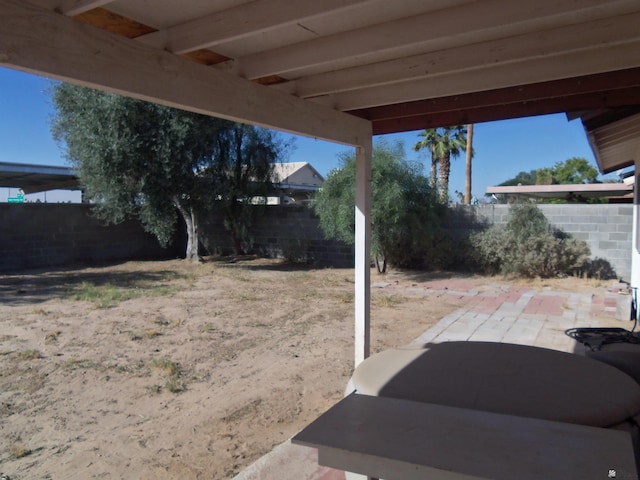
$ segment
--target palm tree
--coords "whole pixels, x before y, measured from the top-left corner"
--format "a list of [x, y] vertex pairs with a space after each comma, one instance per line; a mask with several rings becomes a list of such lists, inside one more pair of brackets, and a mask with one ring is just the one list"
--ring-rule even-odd
[[466, 177], [465, 187], [464, 204], [471, 205], [472, 189], [472, 158], [474, 153], [473, 150], [473, 124], [468, 124], [467, 127], [466, 159]]
[[435, 180], [438, 164], [439, 166], [439, 193], [441, 201], [448, 203], [448, 188], [450, 172], [451, 158], [458, 158], [467, 145], [466, 132], [466, 126], [460, 125], [455, 126], [425, 130], [418, 134], [424, 139], [414, 145], [414, 150], [418, 151], [424, 148], [428, 148], [431, 153], [432, 162], [431, 167], [432, 185]]
[[419, 136], [425, 137], [422, 140], [414, 145], [414, 151], [418, 151], [424, 148], [429, 148], [431, 155], [431, 171], [430, 178], [431, 186], [434, 190], [437, 185], [437, 174], [438, 156], [435, 147], [438, 142], [438, 134], [437, 129], [428, 129], [419, 133]]

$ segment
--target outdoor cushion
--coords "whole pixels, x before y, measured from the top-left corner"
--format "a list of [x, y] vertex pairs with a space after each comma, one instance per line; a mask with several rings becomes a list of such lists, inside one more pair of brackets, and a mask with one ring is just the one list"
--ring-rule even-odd
[[590, 358], [606, 363], [626, 373], [636, 380], [640, 384], [640, 344], [622, 343], [613, 343], [611, 344], [605, 344], [601, 346], [600, 350], [591, 351], [590, 349], [583, 349], [585, 355]]
[[421, 348], [410, 347], [386, 350], [367, 359], [356, 368], [351, 381], [355, 389], [359, 393], [535, 418], [602, 427], [616, 425], [640, 412], [640, 386], [630, 376], [606, 364], [585, 357], [543, 348], [493, 342], [446, 342], [425, 345]]

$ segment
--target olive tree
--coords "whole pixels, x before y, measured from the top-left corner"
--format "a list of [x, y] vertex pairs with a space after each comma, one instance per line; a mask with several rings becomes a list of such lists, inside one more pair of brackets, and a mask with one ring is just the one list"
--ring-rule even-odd
[[162, 245], [168, 244], [176, 228], [178, 213], [184, 221], [188, 240], [185, 257], [189, 260], [198, 261], [199, 217], [212, 208], [219, 208], [224, 212], [225, 225], [231, 232], [236, 248], [240, 245], [240, 238], [250, 219], [252, 198], [267, 194], [272, 185], [273, 165], [285, 148], [272, 132], [262, 129], [65, 83], [57, 83], [50, 89], [55, 111], [52, 127], [55, 138], [66, 147], [66, 155], [78, 173], [86, 198], [92, 202], [95, 214], [106, 222], [118, 223], [130, 217], [138, 217], [145, 230], [155, 235]]
[[[422, 175], [422, 164], [407, 162], [402, 143], [391, 144], [385, 141], [380, 141], [373, 147], [372, 164], [372, 211], [371, 215], [372, 235], [372, 252], [379, 272], [384, 273], [389, 262], [399, 265], [407, 265], [415, 255], [419, 255], [426, 242], [428, 236], [438, 226], [440, 216], [443, 210], [437, 201], [437, 196], [432, 189], [428, 178]], [[340, 157], [341, 167], [332, 171], [315, 197], [314, 208], [320, 220], [320, 226], [327, 237], [340, 240], [353, 245], [355, 238], [355, 154], [345, 153]]]

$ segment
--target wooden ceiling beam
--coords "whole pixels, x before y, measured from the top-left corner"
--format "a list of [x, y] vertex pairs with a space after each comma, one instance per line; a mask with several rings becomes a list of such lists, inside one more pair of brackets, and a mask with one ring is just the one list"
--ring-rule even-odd
[[72, 17], [76, 20], [101, 29], [111, 33], [131, 39], [137, 38], [155, 31], [156, 29], [148, 25], [139, 22], [135, 20], [110, 11], [101, 7], [98, 7]]
[[246, 36], [259, 34], [288, 25], [299, 23], [314, 16], [325, 15], [345, 10], [355, 5], [369, 2], [371, 0], [322, 0], [297, 2], [289, 0], [256, 0], [150, 34], [137, 39], [147, 44], [160, 48], [165, 48], [173, 53], [180, 54], [205, 48], [209, 48], [221, 43], [237, 40]]
[[351, 145], [362, 145], [371, 140], [371, 126], [369, 121], [308, 102], [180, 57], [107, 32], [56, 13], [16, 0], [0, 0], [0, 65], [25, 71], [186, 110]]
[[571, 51], [583, 50], [605, 44], [625, 43], [635, 39], [640, 41], [640, 11], [610, 20], [600, 20], [572, 25], [560, 28], [533, 32], [518, 36], [474, 44], [390, 61], [371, 64], [304, 77], [284, 84], [278, 88], [303, 98], [307, 98], [383, 85], [388, 86], [395, 83], [414, 79], [429, 78], [453, 72], [473, 71], [483, 67], [552, 56]]
[[486, 0], [437, 11], [416, 15], [374, 26], [324, 37], [242, 57], [237, 60], [236, 71], [246, 78], [256, 78], [268, 75], [280, 75], [322, 65], [329, 71], [334, 63], [348, 62], [354, 65], [369, 63], [371, 58], [390, 56], [407, 56], [454, 47], [468, 43], [474, 43], [508, 37], [521, 33], [524, 28], [530, 31], [564, 25], [568, 15], [575, 24], [612, 15], [627, 13], [632, 9], [637, 9], [637, 3], [633, 0], [541, 0], [525, 3], [508, 0]]
[[629, 43], [599, 46], [594, 48], [576, 51], [556, 56], [531, 59], [503, 64], [491, 65], [469, 72], [454, 72], [435, 77], [398, 83], [393, 89], [384, 86], [374, 87], [331, 95], [329, 100], [318, 97], [324, 104], [329, 104], [340, 111], [349, 111], [384, 105], [415, 101], [427, 98], [433, 98], [533, 84], [545, 81], [556, 80], [640, 67], [640, 41], [636, 40]]
[[63, 0], [55, 10], [67, 16], [73, 16], [81, 14], [93, 9], [107, 5], [116, 0]]
[[[572, 95], [564, 97], [552, 97], [543, 99], [514, 101], [506, 103], [487, 104], [483, 102], [474, 105], [472, 99], [466, 99], [462, 96], [455, 99], [443, 99], [442, 104], [435, 101], [424, 113], [401, 116], [397, 116], [397, 110], [390, 116], [381, 110], [373, 118], [369, 118], [372, 122], [374, 135], [384, 134], [454, 125], [475, 123], [556, 113], [604, 108], [608, 109], [622, 107], [629, 111], [629, 106], [634, 105], [633, 109], [640, 108], [640, 87], [632, 87], [606, 91]], [[453, 109], [449, 107], [460, 100], [459, 108]], [[444, 105], [445, 109], [436, 109], [434, 105]], [[412, 108], [412, 114], [417, 111]]]
[[586, 94], [600, 94], [619, 89], [628, 89], [640, 88], [640, 68], [630, 69], [533, 84], [488, 91], [430, 99], [350, 111], [349, 113], [374, 121], [462, 110], [472, 108], [489, 107], [499, 105], [530, 102]]

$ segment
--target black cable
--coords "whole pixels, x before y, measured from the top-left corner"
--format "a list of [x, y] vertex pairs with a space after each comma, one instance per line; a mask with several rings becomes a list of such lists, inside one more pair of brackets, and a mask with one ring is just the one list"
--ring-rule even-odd
[[636, 344], [640, 343], [640, 338], [631, 331], [622, 328], [612, 327], [608, 328], [586, 327], [578, 327], [565, 330], [565, 334], [594, 351], [600, 350], [601, 346], [605, 344], [618, 343], [625, 343]]
[[622, 328], [612, 327], [606, 327], [602, 328], [594, 327], [578, 327], [565, 330], [565, 334], [594, 351], [599, 350], [603, 344], [620, 343], [627, 343], [636, 344], [640, 343], [640, 337], [635, 333], [638, 323], [638, 289], [633, 287], [631, 294], [630, 316], [629, 319], [634, 321], [633, 327], [630, 331]]

